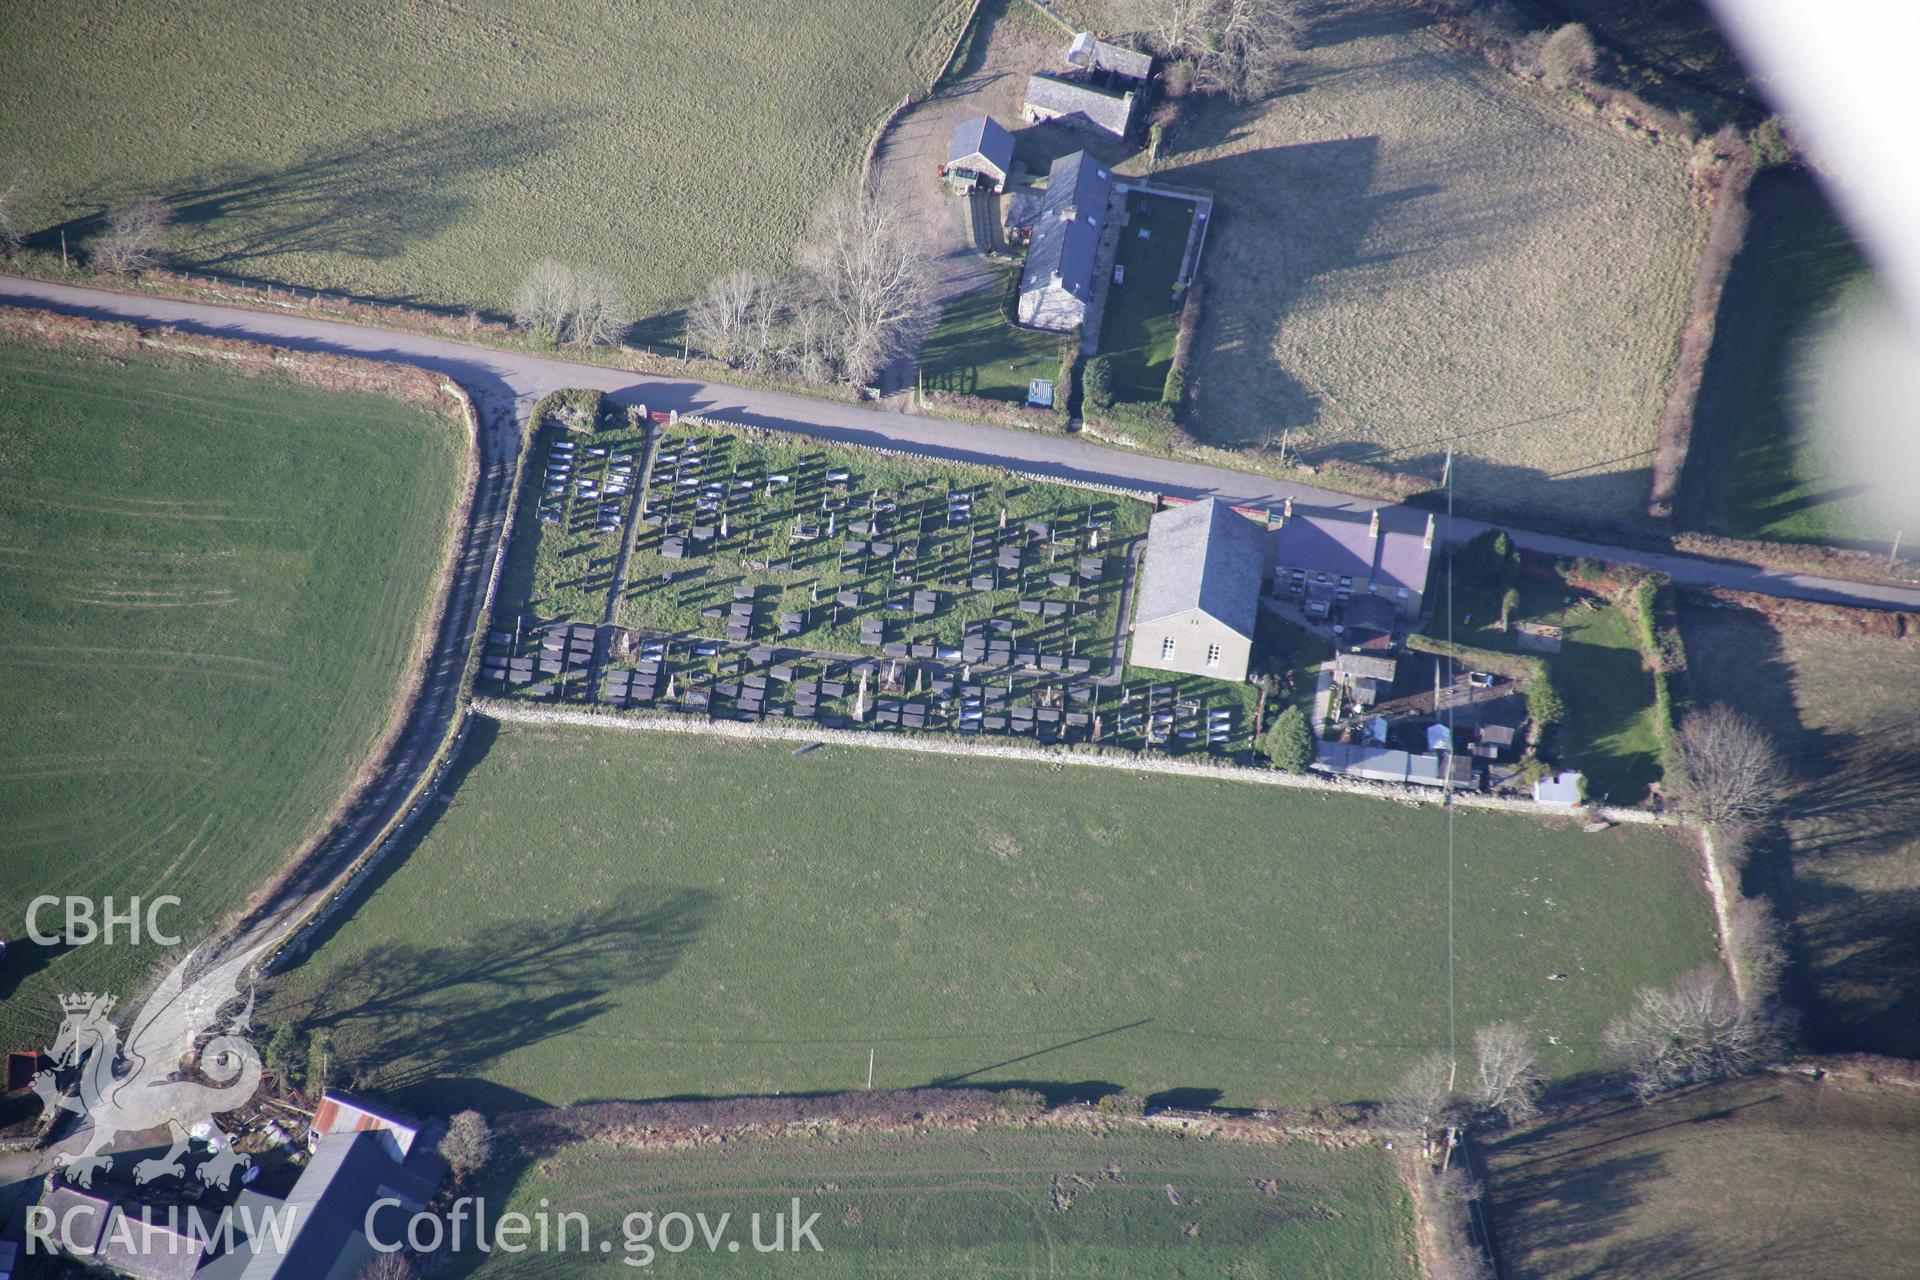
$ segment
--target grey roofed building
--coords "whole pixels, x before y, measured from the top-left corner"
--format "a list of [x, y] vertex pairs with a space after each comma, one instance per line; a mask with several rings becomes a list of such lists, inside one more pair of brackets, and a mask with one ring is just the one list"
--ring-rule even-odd
[[375, 1252], [365, 1233], [369, 1211], [377, 1200], [390, 1197], [399, 1204], [384, 1206], [374, 1220], [375, 1231], [385, 1240], [402, 1239], [405, 1216], [427, 1205], [448, 1171], [443, 1158], [416, 1147], [403, 1162], [395, 1161], [389, 1136], [371, 1128], [333, 1132], [321, 1137], [312, 1158], [284, 1202], [246, 1192], [235, 1206], [236, 1239], [248, 1224], [264, 1226], [263, 1214], [274, 1213], [283, 1226], [278, 1233], [265, 1229], [199, 1270], [194, 1280], [352, 1280]]
[[1349, 631], [1366, 630], [1391, 633], [1396, 627], [1398, 612], [1394, 604], [1370, 593], [1363, 593], [1350, 599], [1341, 619]]
[[1136, 99], [1132, 91], [1116, 94], [1089, 85], [1034, 72], [1029, 78], [1023, 108], [1025, 119], [1034, 124], [1057, 120], [1093, 128], [1117, 138], [1124, 138], [1130, 129]]
[[1100, 40], [1089, 32], [1079, 32], [1072, 37], [1066, 57], [1067, 64], [1075, 69], [1092, 73], [1109, 75], [1115, 78], [1135, 82], [1144, 82], [1151, 74], [1152, 60], [1150, 55]]
[[1014, 143], [1012, 135], [992, 117], [982, 115], [957, 124], [952, 133], [944, 173], [949, 181], [984, 185], [995, 191], [1002, 191], [1012, 166]]
[[64, 1184], [55, 1187], [43, 1197], [42, 1204], [53, 1215], [56, 1238], [62, 1245], [84, 1255], [93, 1252], [105, 1230], [114, 1206], [110, 1199]]
[[1212, 498], [1155, 513], [1149, 524], [1147, 553], [1135, 616], [1132, 661], [1138, 665], [1238, 681], [1246, 677], [1267, 563], [1267, 535], [1261, 525]]
[[[136, 1280], [187, 1280], [199, 1269], [204, 1256], [204, 1240], [208, 1230], [202, 1225], [198, 1239], [189, 1233], [183, 1217], [180, 1222], [181, 1230], [171, 1228], [164, 1213], [137, 1205], [138, 1213], [129, 1213], [125, 1205], [115, 1205], [100, 1243], [97, 1261]], [[184, 1213], [196, 1214], [190, 1207]]]
[[1335, 658], [1335, 676], [1340, 679], [1366, 678], [1391, 684], [1395, 678], [1398, 664], [1392, 659], [1363, 654], [1341, 653]]
[[1021, 281], [1017, 315], [1022, 325], [1063, 332], [1083, 325], [1094, 288], [1094, 270], [1112, 187], [1109, 173], [1082, 150], [1055, 160], [1050, 169], [1048, 186], [1034, 221]]
[[1364, 518], [1334, 511], [1296, 512], [1288, 498], [1275, 538], [1276, 590], [1298, 599], [1310, 616], [1329, 616], [1334, 608], [1363, 593], [1374, 593], [1393, 602], [1399, 614], [1419, 615], [1433, 549], [1434, 521], [1429, 514], [1421, 527], [1410, 523], [1405, 512], [1383, 513], [1377, 509]]

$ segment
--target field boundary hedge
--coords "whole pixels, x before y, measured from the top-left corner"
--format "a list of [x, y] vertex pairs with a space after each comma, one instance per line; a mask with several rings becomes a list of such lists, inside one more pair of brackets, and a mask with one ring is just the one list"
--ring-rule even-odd
[[1713, 207], [1693, 278], [1688, 316], [1678, 338], [1667, 401], [1660, 416], [1647, 513], [1657, 519], [1672, 518], [1689, 459], [1699, 396], [1730, 269], [1744, 241], [1749, 219], [1748, 192], [1756, 170], [1749, 160], [1741, 160], [1728, 165], [1712, 196]]

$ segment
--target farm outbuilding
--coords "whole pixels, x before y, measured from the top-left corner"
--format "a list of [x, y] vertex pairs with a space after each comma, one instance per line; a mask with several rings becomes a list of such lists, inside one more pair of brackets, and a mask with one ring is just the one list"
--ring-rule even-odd
[[1161, 511], [1151, 518], [1130, 660], [1138, 666], [1234, 681], [1246, 680], [1266, 563], [1268, 540], [1262, 527], [1224, 503], [1208, 499]]
[[1013, 136], [990, 116], [980, 116], [958, 123], [952, 132], [947, 159], [942, 169], [943, 176], [951, 188], [967, 191], [983, 190], [998, 193], [1004, 190], [1012, 166], [1014, 147]]
[[1032, 125], [1057, 120], [1095, 130], [1115, 138], [1125, 139], [1131, 127], [1136, 97], [1132, 90], [1117, 94], [1083, 83], [1036, 73], [1029, 78], [1023, 109], [1025, 120]]
[[1079, 32], [1072, 37], [1065, 59], [1069, 68], [1088, 75], [1108, 78], [1116, 82], [1138, 85], [1144, 83], [1151, 74], [1152, 58], [1147, 54], [1100, 40], [1088, 32]]
[[1085, 323], [1095, 284], [1095, 266], [1111, 193], [1111, 178], [1084, 150], [1057, 159], [1051, 166], [1048, 186], [1031, 224], [1029, 246], [1021, 280], [1017, 314], [1021, 325], [1065, 333]]

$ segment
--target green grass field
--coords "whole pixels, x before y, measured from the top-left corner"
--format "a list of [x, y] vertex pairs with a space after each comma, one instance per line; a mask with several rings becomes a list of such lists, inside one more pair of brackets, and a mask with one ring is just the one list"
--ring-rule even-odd
[[27, 1044], [57, 1021], [56, 992], [89, 989], [125, 992], [159, 960], [160, 948], [95, 945], [52, 955], [22, 939], [26, 901], [36, 895], [178, 895], [184, 903], [169, 920], [190, 938], [236, 906], [327, 821], [383, 734], [428, 610], [462, 486], [467, 444], [456, 422], [381, 396], [326, 392], [277, 377], [250, 378], [202, 364], [105, 360], [12, 343], [0, 346], [0, 530], [7, 587], [0, 595], [0, 661], [7, 685], [0, 734], [0, 933], [14, 940], [0, 970], [0, 1042]]
[[1539, 1280], [1609, 1277], [1662, 1280], [1723, 1274], [1757, 1280], [1840, 1280], [1909, 1274], [1920, 1237], [1911, 1205], [1920, 1182], [1920, 1104], [1909, 1094], [1871, 1091], [1838, 1079], [1818, 1084], [1790, 1076], [1763, 1076], [1704, 1088], [1646, 1107], [1613, 1103], [1503, 1138], [1485, 1151], [1490, 1212], [1505, 1274]]
[[1884, 551], [1895, 532], [1920, 514], [1904, 464], [1920, 465], [1910, 431], [1891, 436], [1887, 424], [1911, 421], [1920, 408], [1920, 344], [1899, 325], [1862, 252], [1809, 174], [1783, 171], [1763, 174], [1752, 184], [1750, 229], [1728, 279], [1699, 399], [1680, 515], [1697, 527], [1741, 537], [1812, 543], [1860, 543]]
[[1865, 636], [1848, 630], [1779, 623], [1749, 611], [1689, 606], [1682, 611], [1683, 632], [1692, 660], [1696, 701], [1724, 701], [1755, 717], [1773, 735], [1793, 767], [1798, 784], [1786, 807], [1784, 828], [1756, 848], [1746, 876], [1748, 893], [1764, 893], [1790, 928], [1790, 968], [1786, 994], [1803, 1015], [1803, 1033], [1822, 1051], [1920, 1056], [1920, 729], [1911, 710], [1920, 699], [1920, 642]]
[[927, 89], [968, 13], [963, 0], [823, 0], [800, 7], [771, 0], [564, 4], [549, 0], [394, 7], [368, 0], [308, 6], [262, 22], [255, 6], [228, 0], [190, 7], [140, 0], [92, 17], [43, 0], [0, 11], [0, 112], [8, 122], [8, 151], [35, 171], [30, 227], [79, 224], [125, 195], [160, 194], [179, 210], [181, 260], [204, 269], [461, 307], [506, 308], [527, 266], [545, 256], [607, 271], [630, 290], [643, 315], [676, 305], [732, 267], [784, 268], [822, 188], [855, 177], [870, 133], [903, 94]]
[[833, 1134], [673, 1151], [585, 1142], [542, 1157], [509, 1187], [489, 1191], [490, 1203], [532, 1214], [543, 1204], [581, 1214], [614, 1245], [611, 1256], [560, 1263], [555, 1255], [496, 1256], [472, 1273], [484, 1280], [531, 1276], [632, 1274], [641, 1241], [629, 1251], [624, 1221], [630, 1213], [731, 1215], [743, 1241], [750, 1241], [750, 1214], [769, 1219], [799, 1195], [802, 1220], [817, 1211], [820, 1252], [769, 1258], [750, 1249], [655, 1254], [652, 1266], [664, 1273], [716, 1276], [787, 1274], [826, 1278], [1050, 1275], [1154, 1278], [1217, 1277], [1384, 1279], [1413, 1276], [1411, 1207], [1384, 1154], [1373, 1150], [1330, 1151], [1303, 1143], [1272, 1145], [1117, 1129], [1104, 1132], [1040, 1127], [893, 1137]]
[[[789, 745], [482, 723], [473, 734], [443, 813], [303, 964], [280, 978], [268, 1020], [291, 1017], [332, 1029], [345, 1067], [372, 1087], [443, 1109], [466, 1097], [494, 1107], [590, 1099], [833, 1090], [860, 1086], [874, 1050], [878, 1086], [1036, 1081], [1062, 1092], [1118, 1087], [1230, 1105], [1289, 1104], [1375, 1097], [1418, 1055], [1445, 1042], [1445, 826], [1441, 809], [1259, 786], [831, 746], [796, 755]], [[1563, 1077], [1598, 1066], [1600, 1030], [1641, 984], [1662, 982], [1711, 959], [1711, 928], [1690, 852], [1665, 832], [1624, 827], [1598, 835], [1523, 818], [1461, 810], [1457, 818], [1459, 1025], [1512, 1017], [1558, 1039], [1546, 1062]]]
[[1330, 12], [1316, 20], [1280, 96], [1250, 109], [1223, 103], [1192, 112], [1172, 135], [1155, 179], [1213, 192], [1218, 202], [1199, 275], [1206, 291], [1182, 425], [1203, 444], [1253, 451], [1278, 446], [1285, 432], [1303, 462], [1346, 460], [1438, 480], [1449, 442], [1457, 448], [1454, 476], [1463, 500], [1520, 517], [1634, 520], [1645, 510], [1659, 414], [1704, 223], [1688, 199], [1684, 149], [1617, 132], [1445, 42], [1414, 9], [1380, 6]]
[[[1025, 404], [1031, 378], [1058, 381], [1062, 336], [1018, 327], [1005, 318], [1003, 291], [984, 289], [957, 298], [944, 308], [939, 321], [924, 342], [919, 363], [928, 389]], [[1004, 272], [1007, 282], [1018, 282], [1018, 268], [1009, 267]]]
[[1175, 287], [1195, 209], [1188, 201], [1135, 193], [1126, 196], [1128, 219], [1120, 234], [1115, 265], [1124, 271], [1124, 283], [1110, 285], [1102, 320], [1100, 351], [1112, 360], [1115, 398], [1121, 401], [1160, 401], [1171, 360], [1179, 323], [1173, 309]]

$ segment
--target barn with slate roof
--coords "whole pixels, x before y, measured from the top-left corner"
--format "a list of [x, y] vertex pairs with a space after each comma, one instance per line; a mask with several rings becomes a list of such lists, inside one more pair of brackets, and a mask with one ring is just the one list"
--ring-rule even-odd
[[1095, 130], [1115, 138], [1125, 139], [1132, 124], [1136, 95], [1131, 91], [1112, 93], [1089, 84], [1036, 73], [1029, 77], [1023, 110], [1027, 123], [1037, 124], [1055, 120]]
[[1018, 322], [1029, 327], [1066, 332], [1084, 324], [1094, 290], [1096, 261], [1106, 219], [1112, 183], [1109, 173], [1083, 150], [1053, 161], [1048, 184], [1031, 227], [1028, 252], [1021, 279], [1018, 306]]
[[1238, 682], [1247, 677], [1262, 585], [1268, 573], [1269, 539], [1264, 527], [1223, 503], [1209, 499], [1159, 512], [1151, 519], [1131, 649], [1131, 662], [1138, 666]]
[[1014, 143], [1012, 135], [990, 116], [980, 116], [958, 123], [952, 132], [947, 160], [942, 168], [942, 174], [951, 187], [966, 191], [982, 190], [998, 193], [1004, 190], [1013, 161]]

